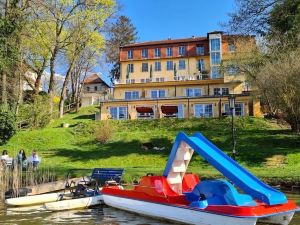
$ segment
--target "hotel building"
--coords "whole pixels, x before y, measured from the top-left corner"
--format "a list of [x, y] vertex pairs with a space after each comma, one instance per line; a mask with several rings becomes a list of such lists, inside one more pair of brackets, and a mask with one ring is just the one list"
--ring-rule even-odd
[[230, 114], [228, 99], [229, 94], [235, 94], [236, 100], [234, 114], [238, 116], [258, 116], [261, 114], [260, 109], [260, 102], [251, 96], [251, 89], [245, 78], [234, 66], [228, 67], [224, 73], [220, 68], [222, 60], [226, 59], [226, 56], [236, 51], [236, 47], [234, 43], [235, 36], [226, 35], [222, 32], [211, 32], [205, 37], [195, 37], [183, 39], [169, 39], [165, 40], [130, 44], [120, 47], [120, 79], [116, 81], [111, 100], [104, 101], [100, 103], [100, 108], [101, 120], [112, 119], [123, 119], [154, 118], [173, 117], [182, 118], [205, 117], [218, 117]]

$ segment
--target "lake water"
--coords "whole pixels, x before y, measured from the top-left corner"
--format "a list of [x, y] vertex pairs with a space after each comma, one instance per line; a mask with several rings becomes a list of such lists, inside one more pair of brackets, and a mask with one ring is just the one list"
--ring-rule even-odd
[[[6, 209], [4, 205], [0, 203], [0, 224], [7, 225], [42, 225], [65, 224], [82, 224], [91, 225], [95, 224], [112, 225], [121, 225], [125, 224], [138, 225], [143, 225], [174, 224], [171, 223], [137, 215], [112, 208], [105, 206], [100, 206], [95, 208], [82, 210], [73, 210], [53, 213], [41, 210], [40, 206], [36, 206], [19, 208], [8, 208]], [[300, 204], [300, 194], [287, 194], [288, 198], [296, 201], [299, 206]], [[295, 215], [290, 225], [300, 225], [300, 212], [295, 214]]]

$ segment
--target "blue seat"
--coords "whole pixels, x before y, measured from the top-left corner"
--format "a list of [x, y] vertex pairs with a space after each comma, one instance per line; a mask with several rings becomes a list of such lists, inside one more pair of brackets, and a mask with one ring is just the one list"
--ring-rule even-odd
[[91, 176], [91, 180], [95, 180], [99, 186], [103, 186], [106, 182], [111, 181], [115, 181], [116, 183], [120, 183], [122, 175], [123, 175], [124, 169], [114, 168], [94, 168]]
[[186, 199], [190, 202], [194, 202], [199, 200], [201, 194], [203, 194], [206, 198], [209, 206], [210, 205], [223, 205], [246, 206], [256, 206], [256, 203], [250, 195], [242, 194], [240, 194], [232, 184], [225, 180], [206, 180], [208, 181], [203, 181], [196, 185], [192, 192], [188, 193], [184, 193], [186, 194]]

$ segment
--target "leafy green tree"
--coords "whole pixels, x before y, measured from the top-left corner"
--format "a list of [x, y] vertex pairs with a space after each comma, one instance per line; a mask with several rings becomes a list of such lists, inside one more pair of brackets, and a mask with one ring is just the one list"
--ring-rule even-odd
[[16, 132], [16, 123], [15, 125], [16, 118], [14, 112], [10, 110], [5, 106], [1, 105], [3, 106], [0, 106], [0, 145], [2, 145], [6, 143]]
[[120, 60], [119, 62], [120, 47], [125, 45], [127, 44], [134, 43], [137, 39], [137, 32], [135, 27], [129, 18], [125, 16], [120, 16], [108, 29], [108, 36], [106, 44], [106, 58], [108, 63], [112, 64], [112, 68], [110, 72], [110, 77], [111, 75], [112, 80], [117, 79], [119, 79], [120, 75]]

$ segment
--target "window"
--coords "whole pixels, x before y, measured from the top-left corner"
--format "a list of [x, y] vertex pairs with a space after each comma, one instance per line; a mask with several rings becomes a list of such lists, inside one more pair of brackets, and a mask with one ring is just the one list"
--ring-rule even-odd
[[139, 92], [137, 91], [125, 91], [125, 100], [128, 100], [139, 99]]
[[161, 71], [161, 62], [155, 62], [155, 65], [154, 70], [157, 71]]
[[128, 50], [127, 55], [128, 60], [129, 59], [133, 59], [133, 50]]
[[133, 73], [134, 71], [134, 65], [132, 64], [128, 64], [127, 67], [127, 69], [129, 73]]
[[220, 52], [212, 52], [211, 55], [211, 61], [212, 65], [219, 65], [221, 62]]
[[186, 91], [186, 96], [189, 97], [194, 97], [201, 96], [202, 94], [202, 90], [199, 88], [187, 88]]
[[210, 39], [210, 45], [211, 51], [220, 51], [220, 39], [218, 38], [214, 38], [216, 39]]
[[141, 54], [142, 58], [148, 58], [148, 49], [142, 49]]
[[196, 54], [199, 55], [204, 55], [204, 46], [196, 46]]
[[167, 61], [167, 70], [173, 70], [173, 61]]
[[229, 95], [229, 88], [214, 88], [214, 95], [218, 96], [223, 95]]
[[161, 52], [160, 48], [155, 48], [154, 54], [155, 52], [154, 56], [156, 57], [160, 57], [161, 56]]
[[[244, 114], [244, 104], [242, 103], [237, 103], [235, 104], [234, 115], [237, 116], [243, 116]], [[224, 110], [226, 114], [227, 115], [231, 115], [231, 110], [230, 112], [229, 104], [227, 103], [225, 104], [224, 105]]]
[[178, 69], [181, 70], [185, 70], [185, 60], [179, 60], [179, 65]]
[[180, 56], [184, 56], [186, 53], [186, 47], [184, 46], [179, 46], [178, 49], [178, 55]]
[[148, 72], [148, 63], [142, 63], [142, 72]]
[[112, 119], [127, 119], [127, 107], [110, 107], [110, 112]]
[[227, 68], [227, 73], [230, 75], [234, 75], [238, 73], [239, 72], [239, 68], [235, 65], [229, 65]]
[[98, 87], [96, 86], [94, 86], [94, 91], [97, 91], [98, 89]]
[[87, 92], [90, 92], [90, 87], [88, 87], [86, 88]]
[[213, 113], [212, 104], [195, 104], [194, 107], [194, 113], [195, 117], [212, 117], [213, 115]]
[[235, 52], [236, 50], [236, 46], [233, 44], [229, 44], [228, 47], [228, 51], [231, 52]]
[[184, 105], [179, 105], [177, 106], [178, 108], [177, 118], [185, 118], [184, 111]]
[[162, 98], [166, 97], [166, 95], [165, 90], [151, 90], [151, 98]]
[[203, 71], [205, 70], [205, 63], [204, 59], [200, 59], [200, 61], [199, 59], [197, 64], [199, 65], [197, 65], [198, 71], [202, 72]]
[[221, 78], [220, 69], [220, 67], [218, 66], [212, 66], [211, 69], [211, 73], [212, 79], [216, 79]]
[[167, 50], [167, 56], [173, 56], [173, 52], [172, 47], [168, 47]]

